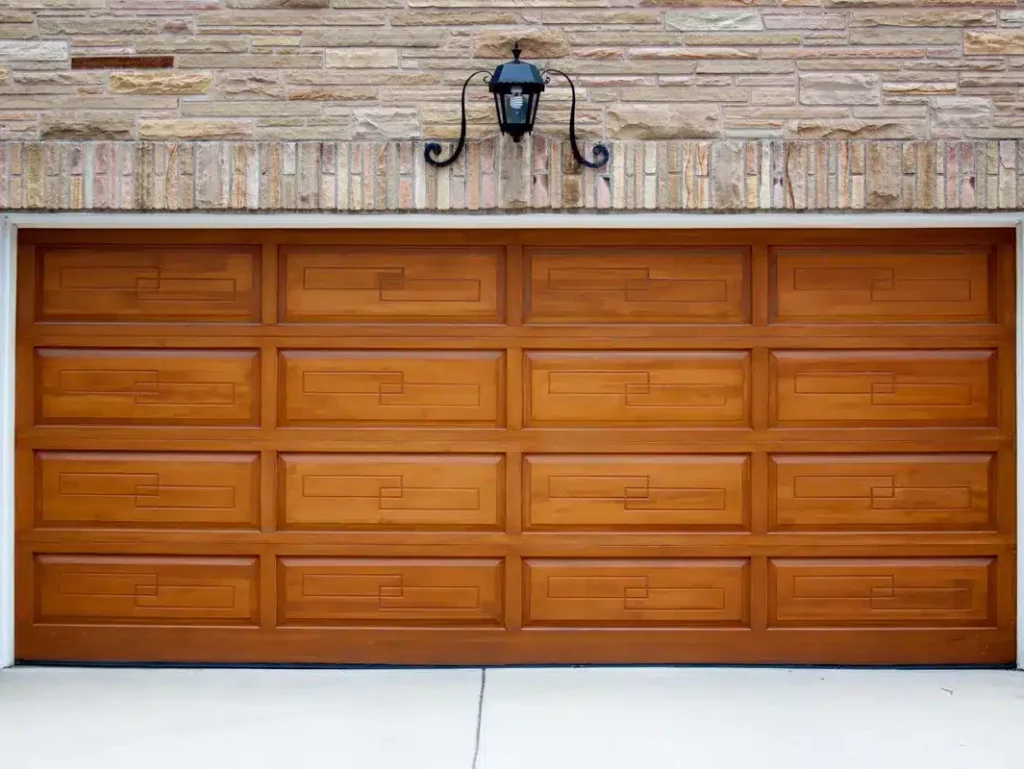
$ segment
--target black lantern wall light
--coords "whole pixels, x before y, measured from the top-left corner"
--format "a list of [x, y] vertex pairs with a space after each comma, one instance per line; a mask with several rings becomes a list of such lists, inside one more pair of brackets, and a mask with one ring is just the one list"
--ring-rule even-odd
[[590, 168], [600, 168], [607, 164], [610, 154], [608, 148], [601, 143], [593, 146], [594, 161], [590, 161], [583, 157], [578, 145], [575, 129], [576, 95], [574, 84], [569, 76], [559, 70], [547, 69], [542, 72], [532, 63], [520, 61], [521, 50], [517, 42], [512, 51], [514, 59], [498, 66], [492, 74], [482, 70], [475, 72], [468, 77], [462, 88], [462, 102], [461, 133], [452, 155], [444, 160], [438, 159], [443, 148], [439, 142], [428, 142], [425, 147], [425, 158], [428, 163], [437, 167], [445, 167], [455, 162], [462, 152], [465, 143], [467, 127], [466, 110], [466, 92], [471, 80], [482, 73], [494, 98], [499, 126], [502, 133], [507, 134], [517, 143], [533, 129], [541, 96], [552, 75], [562, 76], [569, 83], [572, 98], [569, 125], [569, 140], [574, 157], [581, 164]]

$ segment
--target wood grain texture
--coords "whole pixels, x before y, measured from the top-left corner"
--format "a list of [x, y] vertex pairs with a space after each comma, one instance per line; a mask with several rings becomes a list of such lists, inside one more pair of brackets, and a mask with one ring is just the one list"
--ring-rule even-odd
[[740, 530], [747, 528], [749, 519], [749, 459], [745, 456], [532, 456], [527, 457], [524, 529], [547, 530], [584, 528], [593, 530], [688, 529]]
[[772, 456], [769, 502], [773, 530], [857, 531], [878, 530], [968, 531], [990, 529], [995, 523], [994, 457], [985, 454], [941, 455], [848, 455]]
[[896, 627], [912, 625], [965, 627], [994, 624], [995, 618], [993, 559], [911, 559], [879, 558], [875, 559], [782, 559], [769, 562], [771, 622], [776, 626], [856, 627], [861, 626]]
[[994, 378], [996, 352], [989, 350], [953, 351], [863, 351], [777, 352], [772, 355], [772, 383], [776, 397], [775, 424], [784, 426], [883, 425], [913, 425], [927, 427], [987, 425], [991, 423], [996, 413]]
[[259, 522], [259, 487], [260, 471], [258, 458], [251, 454], [164, 454], [77, 452], [37, 452], [36, 457], [36, 525], [42, 527], [107, 526], [121, 528], [256, 528]]
[[37, 420], [41, 424], [215, 425], [254, 425], [258, 418], [258, 382], [254, 376], [258, 368], [258, 354], [250, 351], [118, 350], [106, 349], [36, 349], [38, 389], [35, 394]]
[[168, 321], [239, 323], [260, 321], [260, 266], [258, 250], [252, 248], [168, 247], [151, 245], [143, 247], [57, 247], [39, 250], [36, 309], [42, 321], [118, 322], [147, 322]]
[[281, 355], [281, 421], [288, 425], [343, 424], [362, 425], [368, 424], [425, 425], [454, 424], [498, 424], [501, 418], [500, 399], [502, 387], [501, 353], [392, 351], [332, 351], [328, 352], [288, 351]]
[[284, 453], [281, 457], [280, 525], [282, 529], [360, 529], [373, 530], [402, 529], [495, 529], [503, 524], [503, 459], [499, 456], [339, 454], [293, 455]]
[[37, 587], [36, 620], [42, 623], [82, 622], [144, 624], [254, 624], [259, 608], [256, 579], [256, 558], [199, 558], [191, 557], [38, 555], [34, 571]]
[[16, 654], [28, 660], [450, 664], [554, 663], [1001, 664], [1014, 659], [1015, 586], [1014, 277], [1012, 234], [1001, 231], [736, 231], [166, 232], [150, 243], [137, 232], [25, 231], [19, 234], [16, 496]]
[[749, 411], [749, 355], [737, 352], [630, 352], [610, 351], [602, 353], [563, 352], [527, 353], [527, 366], [529, 373], [529, 421], [531, 425], [602, 426], [624, 425], [714, 427], [747, 426]]
[[991, 289], [994, 277], [994, 248], [979, 246], [969, 248], [832, 248], [825, 250], [810, 248], [778, 248], [772, 250], [772, 279], [775, 289], [771, 297], [777, 323], [986, 323], [994, 318], [994, 304]]
[[676, 560], [672, 559], [615, 561], [601, 560], [531, 560], [526, 563], [527, 605], [528, 625], [559, 625], [584, 627], [596, 625], [693, 625], [746, 626], [748, 617], [748, 563], [743, 561]]
[[503, 255], [501, 248], [468, 248], [459, 249], [430, 247], [397, 249], [385, 247], [335, 248], [284, 247], [281, 252], [282, 288], [282, 317], [289, 322], [497, 322], [502, 304], [499, 290]]
[[735, 248], [635, 248], [629, 249], [582, 246], [574, 249], [528, 249], [527, 254], [530, 279], [526, 301], [526, 316], [530, 323], [741, 323], [748, 319], [749, 295], [749, 255], [746, 250]]
[[366, 559], [280, 558], [279, 616], [283, 625], [320, 624], [365, 624], [384, 625], [403, 624], [419, 627], [439, 625], [500, 625], [502, 614], [502, 567], [500, 559]]

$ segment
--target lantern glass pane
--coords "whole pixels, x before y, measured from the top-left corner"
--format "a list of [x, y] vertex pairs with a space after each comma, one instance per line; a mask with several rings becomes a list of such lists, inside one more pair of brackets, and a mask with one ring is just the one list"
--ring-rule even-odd
[[503, 98], [500, 94], [496, 93], [494, 95], [495, 106], [497, 115], [498, 124], [504, 131], [505, 121], [505, 103]]

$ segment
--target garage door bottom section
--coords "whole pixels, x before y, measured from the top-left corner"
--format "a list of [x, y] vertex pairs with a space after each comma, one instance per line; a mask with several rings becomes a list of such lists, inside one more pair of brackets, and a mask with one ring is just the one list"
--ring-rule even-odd
[[1002, 664], [1015, 659], [1014, 267], [1010, 233], [950, 231], [939, 233], [276, 233], [166, 233], [148, 243], [137, 233], [23, 233], [19, 253], [16, 647], [22, 660], [218, 663], [493, 665], [547, 663]]

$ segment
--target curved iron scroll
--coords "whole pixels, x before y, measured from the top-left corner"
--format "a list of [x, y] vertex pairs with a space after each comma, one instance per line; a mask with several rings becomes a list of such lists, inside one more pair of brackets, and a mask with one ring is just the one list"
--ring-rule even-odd
[[571, 148], [575, 158], [580, 164], [593, 169], [601, 168], [608, 163], [610, 156], [608, 148], [603, 144], [599, 143], [594, 145], [593, 149], [594, 161], [589, 161], [583, 157], [577, 142], [575, 127], [576, 99], [575, 87], [570, 77], [562, 71], [555, 69], [548, 69], [541, 73], [545, 76], [545, 82], [550, 84], [550, 74], [561, 75], [569, 84], [572, 96], [569, 126], [569, 136]]
[[461, 105], [462, 109], [460, 138], [452, 154], [447, 160], [442, 161], [438, 159], [443, 147], [439, 142], [428, 142], [424, 149], [424, 155], [427, 163], [436, 167], [441, 168], [448, 166], [455, 162], [462, 152], [465, 142], [467, 130], [466, 101], [466, 92], [471, 80], [479, 74], [485, 74], [484, 83], [490, 82], [490, 71], [483, 70], [472, 73], [466, 80], [462, 89]]

